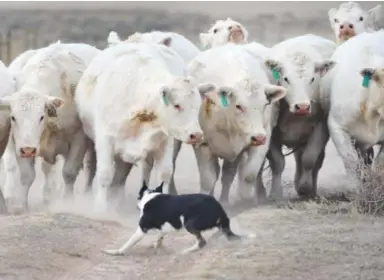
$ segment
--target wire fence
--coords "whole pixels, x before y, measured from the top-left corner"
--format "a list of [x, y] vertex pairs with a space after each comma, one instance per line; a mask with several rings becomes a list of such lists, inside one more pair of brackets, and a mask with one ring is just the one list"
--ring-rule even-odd
[[[129, 25], [130, 28], [125, 24], [120, 27], [117, 23], [114, 27], [106, 27], [101, 24], [96, 25], [97, 28], [90, 29], [82, 28], [78, 25], [76, 30], [68, 24], [65, 28], [74, 31], [69, 35], [64, 32], [47, 32], [47, 23], [29, 25], [28, 29], [17, 26], [12, 26], [0, 31], [0, 58], [7, 66], [16, 57], [21, 53], [29, 49], [37, 49], [48, 45], [60, 39], [63, 42], [80, 42], [90, 44], [101, 49], [105, 49], [107, 42], [107, 38], [109, 31], [113, 30], [118, 32], [122, 38], [126, 38], [135, 29], [136, 24]], [[319, 20], [305, 21], [299, 22], [289, 18], [281, 19], [277, 22], [273, 18], [265, 17], [265, 19], [260, 17], [257, 21], [243, 22], [250, 34], [250, 41], [255, 40], [267, 46], [270, 46], [287, 38], [304, 34], [311, 33], [326, 37], [332, 40], [333, 36], [327, 22], [319, 22]], [[208, 27], [208, 23], [204, 28], [195, 27], [194, 30], [181, 30], [179, 24], [173, 24], [174, 28], [165, 28], [184, 35], [198, 46], [200, 46], [198, 34]], [[159, 28], [154, 28], [158, 24], [153, 24], [152, 28], [145, 28], [148, 31]]]

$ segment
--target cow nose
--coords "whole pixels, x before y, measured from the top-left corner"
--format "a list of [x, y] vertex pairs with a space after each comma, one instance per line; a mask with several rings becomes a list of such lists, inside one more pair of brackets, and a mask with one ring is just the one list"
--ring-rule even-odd
[[201, 139], [203, 136], [203, 134], [198, 132], [196, 133], [190, 134], [189, 138], [191, 139], [189, 140], [196, 141], [201, 140]]
[[262, 145], [265, 144], [266, 140], [266, 136], [264, 135], [259, 135], [257, 136], [252, 136], [251, 139], [252, 144], [258, 146], [258, 145]]
[[24, 148], [20, 148], [20, 153], [22, 157], [32, 157], [36, 156], [36, 153], [37, 149], [32, 147], [22, 147]]
[[295, 113], [300, 114], [309, 114], [310, 112], [310, 104], [295, 104]]

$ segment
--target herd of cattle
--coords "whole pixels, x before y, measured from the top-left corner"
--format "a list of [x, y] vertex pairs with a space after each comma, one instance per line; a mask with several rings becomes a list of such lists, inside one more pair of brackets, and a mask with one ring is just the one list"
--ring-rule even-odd
[[[3, 194], [9, 213], [19, 213], [28, 210], [28, 192], [35, 179], [35, 159], [41, 158], [41, 167], [46, 179], [43, 188], [44, 203], [49, 203], [52, 182], [57, 180], [52, 169], [59, 155], [63, 158], [64, 198], [72, 198], [75, 179], [83, 167], [87, 178], [87, 191], [95, 190], [94, 210], [104, 212], [108, 207], [108, 190], [113, 186], [123, 185], [133, 165], [141, 164], [143, 180], [148, 183], [153, 166], [159, 167], [161, 181], [165, 182], [169, 193], [176, 193], [174, 177], [176, 159], [183, 143], [193, 146], [199, 170], [201, 192], [212, 193], [221, 170], [222, 193], [219, 200], [227, 202], [231, 185], [238, 174], [238, 195], [244, 199], [250, 198], [253, 188], [258, 201], [267, 199], [262, 177], [266, 159], [272, 171], [271, 199], [282, 199], [282, 174], [285, 163], [282, 145], [292, 149], [296, 160], [294, 184], [299, 196], [312, 197], [316, 195], [318, 173], [323, 163], [327, 141], [331, 138], [350, 176], [357, 177], [356, 162], [361, 158], [371, 165], [374, 144], [381, 147], [375, 161], [384, 160], [384, 75], [384, 31], [375, 25], [384, 9], [379, 5], [366, 12], [357, 3], [349, 2], [329, 10], [328, 14], [336, 42], [311, 34], [290, 38], [271, 47], [248, 41], [248, 31], [242, 24], [229, 18], [217, 21], [206, 33], [200, 33], [202, 51], [182, 35], [172, 32], [136, 33], [121, 41], [116, 32], [110, 32], [107, 49], [101, 50], [83, 43], [63, 43], [59, 41], [41, 49], [29, 50], [21, 54], [7, 67], [1, 63], [0, 134], [0, 152], [6, 176]], [[221, 168], [218, 159], [224, 160]]]

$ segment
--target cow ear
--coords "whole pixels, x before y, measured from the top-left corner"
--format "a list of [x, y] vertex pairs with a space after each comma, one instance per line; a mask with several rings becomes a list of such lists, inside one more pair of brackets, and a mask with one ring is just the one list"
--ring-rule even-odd
[[277, 81], [280, 80], [281, 74], [282, 76], [283, 68], [279, 62], [273, 59], [266, 59], [264, 62], [265, 65], [272, 73], [273, 80]]
[[46, 96], [46, 104], [49, 105], [56, 107], [54, 108], [59, 108], [64, 105], [64, 100], [62, 98], [51, 96]]
[[197, 88], [200, 94], [203, 99], [207, 97], [208, 98], [212, 99], [214, 98], [213, 93], [214, 95], [217, 89], [217, 86], [213, 83], [208, 82], [206, 83], [202, 83], [197, 86]]
[[161, 97], [164, 104], [164, 105], [168, 106], [171, 101], [171, 88], [168, 86], [163, 86], [160, 91]]
[[327, 61], [315, 63], [315, 73], [319, 73], [320, 77], [322, 77], [332, 69], [336, 64], [336, 62], [330, 60], [328, 61], [327, 59]]
[[266, 96], [269, 103], [273, 103], [278, 101], [286, 96], [286, 92], [287, 93], [285, 88], [281, 86], [272, 85], [270, 84], [266, 84], [264, 88], [264, 91]]
[[332, 8], [328, 10], [328, 16], [331, 23], [335, 22], [334, 21], [334, 15], [336, 14], [337, 10], [336, 8]]
[[9, 96], [1, 98], [0, 99], [0, 110], [10, 110], [11, 107], [10, 104], [12, 97], [13, 96]]

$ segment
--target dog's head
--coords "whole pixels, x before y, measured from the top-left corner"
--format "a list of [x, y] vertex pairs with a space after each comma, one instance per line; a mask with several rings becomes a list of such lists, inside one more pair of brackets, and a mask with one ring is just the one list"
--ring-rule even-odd
[[[138, 200], [138, 207], [141, 209], [147, 201], [149, 201], [153, 195], [150, 197], [147, 196], [150, 194], [156, 193], [159, 194], [163, 193], [163, 186], [164, 182], [160, 182], [162, 183], [157, 187], [154, 189], [149, 189], [145, 181], [145, 179], [139, 192], [137, 200]], [[146, 202], [145, 203], [141, 203], [144, 202]]]

